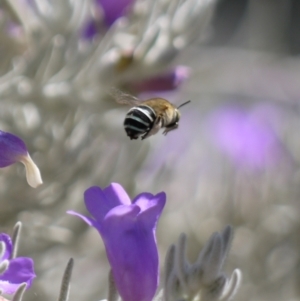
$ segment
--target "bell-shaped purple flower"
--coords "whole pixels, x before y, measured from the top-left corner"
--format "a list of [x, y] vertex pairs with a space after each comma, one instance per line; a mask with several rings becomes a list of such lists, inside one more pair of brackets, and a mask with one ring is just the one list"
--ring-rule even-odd
[[18, 137], [10, 133], [0, 131], [0, 168], [6, 167], [13, 164], [17, 162], [22, 162], [25, 166], [26, 170], [26, 174], [27, 180], [29, 185], [35, 188], [41, 184], [42, 184], [42, 181], [39, 169], [38, 168], [31, 158], [26, 147], [25, 143]]
[[104, 242], [107, 254], [111, 267], [116, 286], [120, 295], [124, 301], [151, 301], [155, 294], [158, 283], [159, 264], [155, 233], [156, 225], [159, 217], [164, 207], [166, 200], [166, 196], [163, 192], [156, 195], [148, 193], [143, 193], [137, 196], [132, 202], [120, 184], [113, 183], [105, 189], [97, 187], [92, 187], [85, 191], [85, 206], [94, 218], [87, 217], [72, 211], [67, 212], [81, 218], [89, 225], [95, 227], [99, 232]]
[[34, 270], [34, 264], [32, 258], [23, 257], [11, 258], [12, 253], [13, 251], [13, 247], [11, 239], [7, 234], [2, 233], [0, 236], [0, 241], [3, 247], [3, 251], [0, 258], [0, 263], [1, 265], [4, 261], [8, 261], [8, 266], [4, 272], [0, 276], [0, 289], [3, 293], [8, 294], [14, 294], [18, 288], [22, 283], [27, 283], [27, 290], [31, 285], [33, 280], [36, 276]]

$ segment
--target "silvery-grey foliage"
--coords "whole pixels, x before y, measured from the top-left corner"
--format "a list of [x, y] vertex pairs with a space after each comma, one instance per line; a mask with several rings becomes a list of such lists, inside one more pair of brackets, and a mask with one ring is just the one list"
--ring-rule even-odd
[[91, 44], [83, 41], [78, 35], [86, 19], [93, 15], [93, 7], [89, 1], [31, 1], [34, 11], [28, 7], [19, 5], [18, 0], [13, 0], [11, 4], [12, 8], [21, 21], [26, 33], [26, 37], [29, 56], [19, 58], [11, 71], [0, 79], [0, 90], [4, 96], [16, 92], [24, 97], [38, 91], [41, 97], [51, 98], [69, 96], [70, 101], [72, 93], [79, 93], [81, 100], [94, 100], [100, 96], [105, 95], [107, 86], [115, 86], [156, 74], [166, 70], [181, 50], [202, 34], [206, 28], [212, 16], [216, 0], [161, 1], [136, 1], [131, 16], [118, 19], [102, 38]]
[[[91, 185], [107, 185], [111, 180], [120, 181], [134, 194], [135, 184], [139, 192], [150, 187], [157, 191], [166, 189], [171, 210], [162, 220], [160, 248], [164, 251], [179, 230], [198, 237], [191, 246], [192, 253], [212, 231], [228, 223], [234, 224], [236, 249], [234, 260], [248, 274], [241, 288], [240, 300], [267, 300], [278, 301], [299, 299], [299, 195], [299, 134], [300, 122], [298, 106], [299, 92], [299, 57], [289, 56], [284, 34], [291, 20], [284, 19], [289, 10], [278, 9], [280, 5], [288, 6], [298, 1], [280, 0], [275, 3], [267, 0], [252, 0], [239, 16], [245, 25], [234, 25], [235, 34], [230, 40], [229, 47], [196, 47], [188, 55], [188, 63], [194, 72], [184, 97], [192, 98], [194, 106], [186, 107], [188, 119], [182, 118], [179, 135], [174, 135], [174, 143], [167, 149], [161, 145], [169, 146], [172, 135], [161, 144], [159, 136], [142, 144], [128, 142], [122, 130], [123, 113], [104, 97], [100, 66], [108, 69], [108, 86], [123, 84], [140, 76], [139, 67], [131, 63], [135, 45], [132, 41], [123, 42], [121, 30], [117, 40], [111, 40], [118, 28], [124, 28], [124, 35], [135, 41], [135, 31], [127, 24], [139, 24], [138, 17], [147, 1], [139, 1], [130, 20], [126, 16], [108, 32], [104, 41], [95, 40], [93, 44], [77, 43], [75, 31], [79, 28], [83, 18], [93, 14], [87, 1], [47, 1], [54, 7], [49, 11], [42, 8], [46, 1], [36, 1], [36, 12], [23, 8], [18, 0], [5, 1], [11, 6], [25, 31], [21, 39], [15, 39], [5, 33], [5, 21], [10, 15], [1, 14], [0, 42], [2, 53], [0, 63], [0, 128], [22, 136], [45, 177], [45, 184], [37, 190], [30, 190], [24, 182], [23, 170], [17, 166], [0, 170], [0, 204], [1, 226], [9, 228], [19, 217], [24, 223], [22, 248], [28, 255], [34, 250], [36, 265], [44, 282], [37, 280], [32, 290], [23, 297], [31, 301], [53, 299], [53, 286], [59, 287], [60, 274], [51, 268], [64, 263], [65, 259], [80, 254], [80, 258], [75, 264], [80, 276], [72, 275], [75, 283], [84, 283], [91, 296], [88, 300], [97, 300], [106, 283], [104, 252], [94, 248], [96, 240], [86, 228], [61, 216], [61, 211], [72, 208], [82, 211], [82, 192]], [[208, 138], [212, 136], [211, 128], [204, 127], [208, 111], [214, 110], [221, 104], [226, 106], [230, 102], [263, 116], [281, 113], [278, 119], [258, 119], [262, 122], [272, 123], [282, 145], [292, 158], [292, 164], [281, 163], [274, 168], [266, 167], [259, 171], [237, 168], [227, 156], [209, 145]], [[148, 1], [166, 6], [171, 3], [168, 14], [195, 3], [192, 13], [197, 11], [195, 1]], [[153, 143], [156, 148], [150, 167], [158, 165], [156, 174], [140, 168], [148, 154], [148, 144]], [[85, 300], [80, 285], [75, 285], [72, 290], [75, 300]], [[268, 44], [267, 52], [259, 53], [253, 44], [258, 40]], [[272, 41], [284, 47], [286, 52], [274, 55]], [[86, 262], [93, 262], [85, 279], [81, 277], [81, 271], [86, 272]], [[186, 30], [192, 34], [200, 18], [194, 18], [195, 23]], [[224, 1], [235, 7], [247, 1]], [[151, 74], [156, 68], [147, 67], [141, 74]], [[110, 62], [105, 64], [100, 57], [105, 53]], [[236, 13], [230, 9], [228, 21]], [[158, 49], [155, 53], [164, 53], [164, 47]], [[168, 43], [171, 54], [175, 49]], [[260, 111], [262, 106], [271, 110]], [[149, 22], [149, 27], [154, 27], [154, 22]], [[223, 21], [225, 34], [227, 23]], [[49, 289], [44, 283], [52, 283]], [[82, 240], [86, 243], [83, 251]], [[251, 51], [246, 50], [250, 43]], [[113, 61], [118, 62], [114, 69]]]
[[[111, 110], [118, 106], [107, 95], [107, 89], [112, 86], [128, 85], [132, 82], [167, 71], [177, 56], [189, 43], [203, 37], [214, 10], [215, 0], [187, 1], [137, 0], [129, 16], [122, 17], [102, 35], [88, 42], [80, 37], [81, 31], [86, 21], [96, 13], [92, 1], [62, 0], [49, 1], [43, 0], [22, 1], [16, 0], [5, 1], [5, 19], [1, 19], [0, 43], [6, 47], [1, 58], [0, 67], [0, 128], [19, 135], [26, 143], [43, 176], [44, 184], [35, 191], [29, 189], [24, 181], [23, 171], [16, 166], [0, 174], [1, 187], [0, 194], [2, 200], [0, 210], [3, 223], [21, 219], [25, 225], [24, 229], [26, 240], [21, 244], [28, 255], [34, 250], [36, 267], [44, 271], [43, 278], [58, 285], [59, 274], [53, 277], [51, 267], [64, 260], [56, 252], [55, 245], [69, 245], [84, 234], [85, 228], [65, 217], [64, 213], [69, 207], [82, 212], [83, 208], [82, 196], [85, 189], [91, 185], [106, 185], [112, 181], [120, 181], [132, 191], [135, 187], [135, 176], [148, 154], [149, 148], [148, 142], [138, 146], [130, 142], [124, 134], [122, 126], [124, 115], [123, 109]], [[11, 37], [5, 30], [5, 25], [12, 18], [23, 30], [17, 39]], [[43, 295], [52, 295], [53, 291], [47, 286], [46, 281], [37, 284]], [[25, 298], [37, 298], [26, 293]], [[46, 269], [50, 257], [52, 261]]]
[[7, 260], [5, 260], [1, 262], [0, 267], [0, 274], [2, 274], [7, 270], [9, 266], [9, 261]]
[[5, 245], [3, 241], [1, 241], [0, 244], [0, 258], [2, 258], [5, 253], [6, 246]]
[[12, 298], [12, 301], [22, 301], [23, 296], [26, 288], [26, 283], [22, 283], [24, 284], [21, 284], [15, 293]]
[[202, 301], [223, 300], [230, 300], [235, 294], [241, 282], [241, 272], [236, 268], [229, 279], [222, 271], [224, 263], [229, 251], [233, 234], [232, 228], [228, 225], [221, 233], [214, 233], [201, 251], [195, 263], [191, 264], [186, 257], [187, 238], [185, 234], [180, 236], [177, 246], [173, 245], [170, 247], [166, 258], [165, 267], [164, 290], [163, 292], [165, 301], [184, 300], [188, 301], [197, 298]]
[[68, 263], [64, 272], [63, 278], [62, 279], [60, 292], [59, 296], [58, 301], [67, 301], [69, 297], [70, 285], [70, 284], [74, 262], [73, 258], [71, 258], [68, 262]]
[[[4, 273], [7, 269], [9, 266], [9, 261], [7, 260], [5, 260], [1, 262], [0, 267], [0, 275]], [[4, 255], [6, 247], [4, 243], [4, 242], [1, 241], [0, 244], [0, 257], [1, 259], [3, 255]], [[0, 290], [0, 295], [2, 294], [2, 290]]]
[[[25, 185], [18, 179], [13, 178], [24, 194], [14, 197], [11, 190], [6, 188], [12, 179], [10, 173], [3, 178], [4, 188], [0, 193], [14, 202], [14, 210], [22, 210], [25, 204], [24, 199], [37, 204], [41, 198], [46, 206], [72, 198], [67, 189], [76, 181], [76, 174], [99, 181], [99, 174], [103, 185], [108, 184], [113, 174], [115, 181], [124, 177], [130, 187], [134, 186], [134, 179], [126, 176], [133, 173], [147, 156], [148, 144], [141, 145], [138, 150], [123, 137], [122, 121], [123, 113], [108, 110], [117, 107], [113, 100], [108, 99], [107, 88], [130, 83], [167, 70], [179, 52], [193, 39], [198, 38], [207, 26], [211, 17], [215, 2], [214, 0], [161, 1], [136, 1], [131, 14], [121, 18], [110, 27], [104, 35], [92, 42], [87, 42], [80, 38], [80, 31], [86, 22], [93, 14], [94, 7], [90, 1], [51, 1], [39, 0], [29, 1], [31, 6], [25, 1], [12, 0], [5, 2], [12, 16], [19, 22], [24, 34], [22, 35], [23, 51], [10, 60], [11, 68], [0, 77], [0, 125], [2, 129], [15, 133], [23, 138], [46, 179], [47, 184], [40, 188], [39, 194], [23, 189]], [[114, 160], [121, 151], [123, 160]], [[82, 187], [89, 187], [82, 181]], [[134, 160], [130, 159], [135, 152]], [[4, 53], [11, 54], [11, 50]], [[11, 211], [6, 207], [5, 211]]]
[[12, 239], [12, 243], [13, 249], [11, 256], [10, 255], [11, 259], [12, 259], [16, 258], [18, 251], [18, 246], [21, 232], [22, 224], [19, 220], [15, 225], [13, 229]]
[[119, 299], [119, 295], [115, 285], [115, 282], [113, 277], [112, 270], [109, 271], [108, 280], [108, 296], [107, 301], [117, 301]]

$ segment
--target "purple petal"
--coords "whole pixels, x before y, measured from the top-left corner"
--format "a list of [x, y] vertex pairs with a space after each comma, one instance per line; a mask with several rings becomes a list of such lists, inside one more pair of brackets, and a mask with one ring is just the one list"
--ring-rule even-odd
[[168, 91], [177, 89], [189, 76], [190, 72], [190, 68], [183, 66], [177, 66], [175, 69], [167, 73], [155, 76], [155, 77], [144, 80], [139, 82], [135, 82], [132, 87], [139, 93], [153, 91], [159, 92], [160, 91]]
[[151, 200], [153, 199], [154, 195], [150, 193], [146, 192], [145, 192], [138, 195], [133, 199], [132, 203], [137, 205], [143, 210], [147, 209], [150, 205], [151, 207]]
[[113, 205], [111, 206], [124, 205], [131, 205], [131, 201], [129, 197], [124, 189], [120, 184], [116, 183], [113, 183], [107, 187], [103, 190], [106, 196], [107, 200], [109, 199], [109, 202]]
[[[141, 210], [139, 206], [137, 206], [134, 204], [130, 205], [132, 206], [121, 205], [117, 206], [110, 210], [103, 221], [104, 222], [106, 223], [106, 226], [111, 222], [115, 220], [115, 219], [119, 220], [125, 218], [128, 220], [135, 220]], [[126, 223], [124, 223], [123, 228], [126, 228]]]
[[136, 196], [133, 201], [132, 203], [139, 206], [141, 209], [141, 211], [147, 210], [147, 209], [156, 205], [157, 203], [166, 199], [166, 196], [164, 192], [162, 192], [156, 195], [151, 194], [146, 192], [147, 193], [142, 193]]
[[146, 200], [142, 193], [140, 196], [137, 200], [135, 204], [139, 206], [142, 210], [138, 217], [139, 220], [143, 223], [144, 223], [144, 227], [149, 228], [155, 229], [157, 222], [161, 214], [166, 202], [166, 194], [163, 192], [160, 193], [152, 197], [148, 202], [148, 204], [146, 204]]
[[148, 301], [152, 300], [158, 285], [158, 255], [154, 233], [152, 227], [146, 228], [146, 223], [141, 222], [137, 217], [141, 209], [136, 205], [130, 206], [119, 206], [111, 210], [103, 222], [103, 226], [102, 237], [105, 243], [106, 250], [118, 291], [124, 301]]
[[68, 213], [68, 214], [79, 217], [80, 218], [90, 226], [92, 226], [99, 230], [100, 233], [100, 224], [99, 224], [93, 219], [89, 217], [87, 217], [74, 211], [70, 210], [66, 212]]
[[102, 190], [100, 187], [95, 186], [90, 188], [85, 191], [84, 195], [86, 207], [92, 216], [94, 216], [97, 221], [101, 223], [107, 213], [113, 208], [120, 205], [130, 205], [131, 201], [126, 192], [122, 187], [122, 186], [116, 183], [112, 183], [111, 185]]
[[125, 14], [127, 6], [128, 7], [135, 2], [133, 1], [135, 0], [96, 0], [96, 4], [97, 4], [102, 7], [104, 15], [105, 25], [110, 26], [119, 18]]
[[5, 245], [5, 251], [1, 259], [1, 261], [3, 261], [10, 258], [12, 251], [13, 245], [12, 247], [12, 242], [10, 236], [4, 233], [1, 233], [0, 236], [0, 242], [3, 242]]
[[19, 257], [11, 260], [8, 268], [0, 277], [0, 289], [4, 291], [5, 293], [9, 294], [13, 294], [21, 283], [27, 283], [27, 289], [31, 286], [33, 280], [36, 276], [34, 272], [33, 264], [33, 260], [31, 258]]
[[26, 157], [28, 153], [25, 143], [18, 137], [12, 134], [6, 132], [0, 131], [0, 167], [5, 167], [19, 161], [21, 157]]

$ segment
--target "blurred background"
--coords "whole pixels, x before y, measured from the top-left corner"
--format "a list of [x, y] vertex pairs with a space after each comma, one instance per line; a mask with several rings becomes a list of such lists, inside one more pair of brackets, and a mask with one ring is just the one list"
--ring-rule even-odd
[[[225, 269], [228, 274], [235, 268], [242, 269], [243, 281], [235, 300], [293, 300], [300, 300], [300, 34], [300, 2], [296, 0], [154, 0], [109, 1], [99, 0], [2, 0], [0, 6], [0, 128], [19, 136], [25, 141], [34, 160], [40, 168], [45, 183], [35, 190], [27, 185], [22, 164], [0, 169], [0, 230], [10, 233], [16, 221], [22, 221], [23, 227], [19, 255], [33, 257], [37, 275], [34, 285], [25, 295], [25, 300], [52, 300], [57, 298], [64, 267], [71, 256], [75, 259], [70, 300], [98, 300], [106, 298], [108, 265], [102, 241], [96, 230], [89, 228], [80, 220], [65, 213], [68, 209], [86, 213], [83, 201], [83, 192], [92, 185], [104, 187], [113, 182], [120, 182], [132, 198], [142, 192], [167, 192], [167, 204], [157, 228], [158, 244], [162, 264], [168, 247], [184, 232], [188, 235], [189, 257], [193, 261], [211, 234], [230, 224], [235, 228], [235, 236]], [[154, 96], [164, 97], [177, 105], [191, 98], [192, 103], [181, 108], [180, 128], [164, 137], [161, 132], [143, 141], [130, 141], [123, 128], [123, 121], [128, 107], [117, 104], [108, 94], [109, 87], [116, 87], [144, 99]]]

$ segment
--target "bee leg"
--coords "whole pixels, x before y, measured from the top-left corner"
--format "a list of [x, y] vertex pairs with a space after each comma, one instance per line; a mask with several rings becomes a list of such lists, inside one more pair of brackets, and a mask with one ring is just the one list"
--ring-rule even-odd
[[167, 133], [178, 128], [179, 126], [179, 124], [177, 123], [170, 125], [167, 127], [166, 126], [164, 132], [163, 130], [163, 135], [167, 135]]
[[151, 129], [150, 130], [146, 132], [146, 133], [141, 136], [141, 140], [143, 140], [147, 138], [149, 133]]
[[141, 136], [142, 137], [141, 139], [143, 140], [150, 136], [154, 135], [161, 127], [161, 123], [162, 121], [160, 117], [158, 117], [154, 123], [152, 125], [147, 131], [146, 133]]

